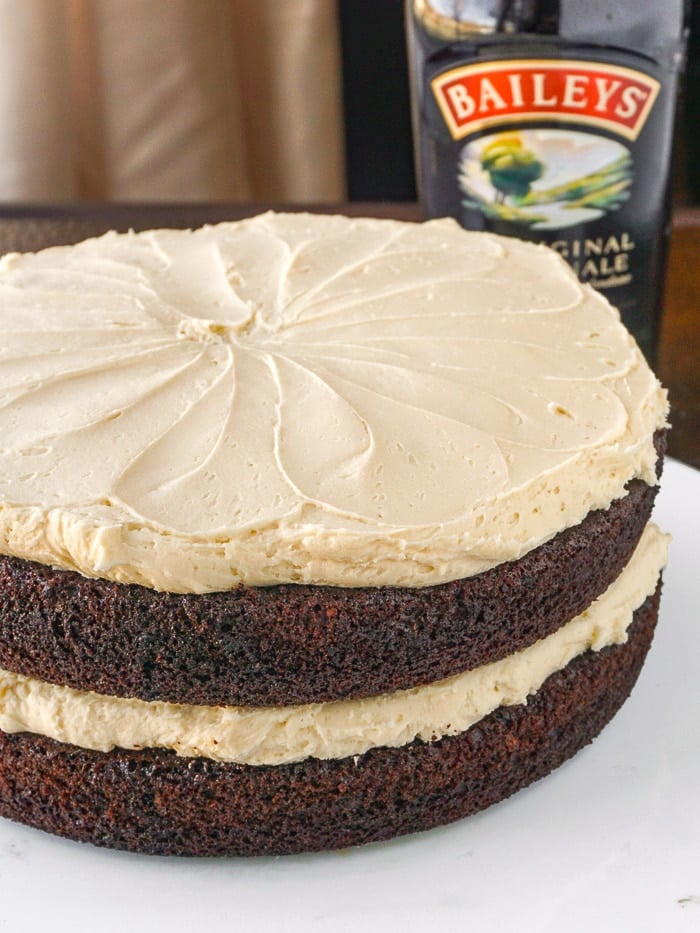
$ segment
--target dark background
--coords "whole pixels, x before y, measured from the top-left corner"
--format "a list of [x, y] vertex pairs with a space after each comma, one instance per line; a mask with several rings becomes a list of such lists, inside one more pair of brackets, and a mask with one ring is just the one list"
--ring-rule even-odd
[[[346, 151], [349, 199], [355, 201], [410, 201], [416, 199], [411, 133], [407, 67], [403, 19], [403, 0], [339, 0], [343, 62], [343, 83], [346, 129]], [[676, 203], [700, 204], [700, 0], [692, 0], [689, 47], [686, 71], [682, 85], [676, 136], [676, 163], [673, 184]]]

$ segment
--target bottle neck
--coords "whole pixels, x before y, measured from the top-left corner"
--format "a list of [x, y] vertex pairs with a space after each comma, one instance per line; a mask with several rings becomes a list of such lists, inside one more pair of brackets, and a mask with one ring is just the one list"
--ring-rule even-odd
[[452, 42], [464, 40], [491, 42], [507, 36], [522, 36], [524, 40], [536, 40], [540, 37], [555, 36], [562, 42], [628, 48], [667, 67], [677, 67], [677, 59], [683, 47], [690, 0], [407, 0], [407, 6], [420, 30], [433, 41]]
[[555, 34], [559, 27], [561, 0], [408, 0], [408, 5], [413, 8], [413, 15], [432, 33], [445, 39], [452, 40], [467, 36], [526, 33], [531, 34]]

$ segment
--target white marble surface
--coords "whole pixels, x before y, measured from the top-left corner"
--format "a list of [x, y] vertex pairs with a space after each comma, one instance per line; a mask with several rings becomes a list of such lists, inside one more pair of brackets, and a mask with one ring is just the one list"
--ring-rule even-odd
[[674, 538], [664, 591], [660, 624], [652, 651], [631, 699], [595, 743], [547, 779], [486, 812], [458, 824], [417, 836], [353, 851], [292, 858], [200, 861], [142, 857], [100, 850], [60, 840], [0, 820], [0, 930], [23, 931], [139, 931], [212, 929], [214, 924], [247, 931], [385, 931], [393, 926], [408, 931], [497, 930], [501, 933], [581, 933], [619, 931], [675, 933], [700, 929], [700, 644], [700, 547], [700, 473], [669, 461], [655, 518]]

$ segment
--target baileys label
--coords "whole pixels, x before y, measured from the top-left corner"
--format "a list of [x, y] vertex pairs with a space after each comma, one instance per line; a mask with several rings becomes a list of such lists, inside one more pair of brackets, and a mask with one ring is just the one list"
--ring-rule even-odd
[[502, 62], [463, 65], [440, 74], [432, 80], [431, 86], [441, 112], [453, 138], [459, 139], [496, 125], [553, 119], [590, 125], [611, 131], [632, 141], [637, 140], [661, 88], [658, 81], [636, 70], [594, 62], [537, 60], [510, 60]]
[[[603, 63], [574, 60], [528, 59], [460, 65], [437, 75], [431, 81], [431, 89], [452, 139], [461, 143], [455, 170], [464, 208], [477, 210], [489, 220], [523, 225], [534, 231], [560, 230], [586, 224], [620, 208], [628, 201], [635, 174], [633, 147], [651, 112], [660, 90], [660, 82], [637, 70]], [[630, 276], [618, 269], [612, 278], [602, 271], [589, 278], [599, 284], [623, 284]]]

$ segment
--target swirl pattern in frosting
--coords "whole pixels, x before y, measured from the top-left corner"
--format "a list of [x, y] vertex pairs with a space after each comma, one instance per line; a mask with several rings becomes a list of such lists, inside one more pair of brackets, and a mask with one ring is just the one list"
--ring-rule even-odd
[[559, 257], [544, 247], [462, 230], [449, 219], [420, 224], [304, 214], [266, 214], [246, 220], [186, 231], [111, 234], [73, 246], [4, 258], [0, 278], [0, 549], [6, 553], [109, 579], [177, 592], [201, 592], [289, 582], [351, 586], [423, 586], [463, 577], [519, 556], [623, 494], [633, 476], [655, 483], [653, 433], [666, 422], [666, 396], [610, 304], [578, 280]]

